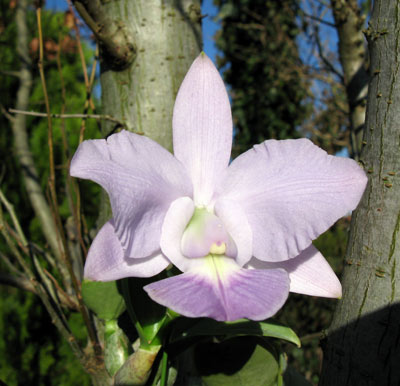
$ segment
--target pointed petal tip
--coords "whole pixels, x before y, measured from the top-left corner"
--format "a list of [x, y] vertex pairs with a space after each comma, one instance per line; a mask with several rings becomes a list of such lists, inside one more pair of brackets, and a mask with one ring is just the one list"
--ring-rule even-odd
[[213, 62], [207, 54], [203, 51], [201, 51], [199, 55], [196, 58], [193, 63], [198, 62], [196, 61], [208, 62], [210, 65], [210, 63], [215, 67], [214, 63]]
[[296, 257], [285, 261], [272, 263], [263, 261], [253, 258], [246, 267], [257, 269], [271, 269], [282, 268], [288, 273], [290, 280], [290, 291], [295, 293], [313, 296], [329, 298], [336, 298], [340, 299], [342, 295], [342, 287], [340, 282], [335, 273], [321, 253], [312, 245], [311, 245]]

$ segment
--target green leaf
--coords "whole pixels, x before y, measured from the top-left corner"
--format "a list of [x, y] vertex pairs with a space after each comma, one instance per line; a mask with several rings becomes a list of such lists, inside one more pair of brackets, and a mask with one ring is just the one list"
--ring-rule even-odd
[[125, 303], [123, 298], [119, 292], [115, 281], [107, 282], [98, 282], [85, 279], [82, 284], [82, 296], [85, 303], [100, 319], [109, 320], [117, 319], [125, 309]]
[[125, 362], [129, 356], [129, 341], [123, 331], [119, 328], [117, 320], [112, 320], [105, 323], [105, 329], [104, 338], [105, 342], [104, 359], [105, 366], [109, 374], [112, 376], [118, 371]]
[[160, 279], [159, 274], [157, 277], [147, 278], [129, 278], [121, 280], [121, 291], [124, 297], [127, 309], [131, 319], [134, 323], [141, 340], [141, 346], [144, 348], [154, 345], [159, 345], [161, 342], [161, 337], [158, 335], [161, 329], [170, 319], [167, 313], [167, 309], [152, 300], [143, 289], [144, 286], [156, 280]]
[[277, 386], [280, 372], [280, 367], [275, 348], [270, 344], [256, 337], [237, 337], [218, 343], [209, 341], [198, 345], [195, 350], [195, 361], [199, 375], [201, 375], [204, 386], [229, 386], [233, 385], [238, 386]]
[[214, 320], [206, 318], [194, 320], [179, 319], [174, 322], [173, 331], [170, 342], [176, 342], [180, 340], [201, 336], [225, 336], [229, 337], [245, 335], [271, 337], [286, 340], [300, 347], [301, 345], [300, 340], [292, 329], [277, 322], [271, 320], [258, 322], [243, 319], [232, 322], [218, 322]]

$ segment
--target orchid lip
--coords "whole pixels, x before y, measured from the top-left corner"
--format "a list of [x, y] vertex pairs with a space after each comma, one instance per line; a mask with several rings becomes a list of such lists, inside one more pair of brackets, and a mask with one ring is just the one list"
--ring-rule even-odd
[[196, 208], [193, 215], [188, 224], [183, 234], [181, 244], [182, 255], [192, 258], [204, 257], [209, 254], [222, 255], [226, 254], [227, 256], [235, 258], [237, 255], [237, 248], [235, 244], [222, 222], [214, 213], [210, 213], [206, 208]]

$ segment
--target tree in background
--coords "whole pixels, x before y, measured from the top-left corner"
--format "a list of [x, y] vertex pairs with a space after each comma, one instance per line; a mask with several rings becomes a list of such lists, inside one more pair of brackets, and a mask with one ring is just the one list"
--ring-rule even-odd
[[400, 149], [399, 111], [400, 99], [399, 66], [399, 45], [400, 31], [397, 24], [400, 14], [398, 2], [389, 0], [376, 0], [368, 27], [366, 31], [370, 52], [370, 78], [364, 138], [364, 145], [360, 160], [369, 174], [370, 180], [363, 198], [357, 210], [353, 215], [349, 244], [346, 255], [344, 275], [342, 282], [345, 289], [342, 300], [338, 304], [326, 343], [321, 385], [398, 385], [400, 381], [399, 363], [400, 359], [399, 343], [400, 299], [399, 283], [400, 279], [399, 261], [400, 197], [399, 191]]
[[[9, 108], [17, 108], [27, 110], [44, 111], [45, 100], [38, 70], [39, 46], [35, 13], [28, 3], [1, 0], [0, 5], [1, 9], [0, 54], [0, 78], [2, 86], [0, 91], [1, 125], [0, 137], [1, 191], [17, 210], [22, 229], [32, 245], [41, 246], [47, 243], [42, 224], [43, 216], [51, 212], [46, 199], [49, 175], [49, 152], [46, 120], [42, 118], [10, 114]], [[52, 378], [63, 384], [67, 382], [85, 384], [88, 380], [79, 367], [67, 343], [57, 332], [36, 295], [19, 293], [14, 287], [4, 287], [0, 301], [1, 344], [0, 377], [10, 384], [24, 383], [29, 384], [49, 383]], [[82, 112], [87, 93], [83, 80], [82, 64], [78, 52], [78, 41], [70, 22], [70, 13], [43, 12], [42, 17], [44, 40], [44, 68], [47, 77], [52, 111], [57, 113]], [[67, 174], [67, 156], [78, 145], [81, 120], [54, 121], [55, 163], [57, 167], [58, 184], [62, 222], [70, 223], [69, 198], [64, 178]], [[19, 265], [11, 256], [9, 248], [2, 242], [0, 246], [1, 257], [0, 264], [2, 281], [37, 294], [31, 283], [18, 274], [14, 278], [5, 271], [18, 272]], [[99, 194], [99, 188], [87, 185], [82, 197], [92, 197], [85, 207], [89, 227], [93, 226], [96, 210], [95, 199]], [[66, 315], [75, 334], [82, 339], [82, 321], [77, 313], [67, 311]], [[53, 276], [62, 265], [59, 261], [57, 270], [51, 265], [58, 261], [44, 259], [40, 262]], [[85, 60], [90, 64], [95, 50], [85, 43], [81, 48]], [[91, 121], [86, 123], [86, 133], [91, 137], [98, 137], [97, 123]], [[49, 227], [54, 236], [54, 223], [47, 218]], [[10, 220], [8, 213], [4, 213], [4, 220]], [[63, 132], [66, 141], [63, 146]], [[64, 374], [67, 368], [69, 375]]]
[[223, 55], [218, 60], [219, 67], [224, 68], [224, 79], [229, 86], [232, 99], [232, 109], [236, 131], [234, 151], [237, 155], [255, 144], [271, 138], [280, 139], [299, 137], [298, 127], [305, 119], [309, 111], [306, 100], [309, 85], [305, 78], [296, 40], [300, 31], [296, 21], [299, 14], [297, 1], [251, 0], [240, 1], [230, 0], [214, 0], [219, 9], [218, 17], [221, 21], [221, 28], [216, 37], [216, 43]]
[[367, 71], [368, 59], [366, 44], [363, 32], [366, 16], [358, 5], [356, 0], [344, 2], [335, 0], [331, 0], [331, 5], [339, 40], [338, 45], [339, 57], [341, 65], [343, 71], [342, 82], [346, 90], [348, 109], [348, 127], [350, 143], [350, 155], [358, 161], [361, 150], [366, 108], [366, 99], [368, 88], [368, 75]]
[[[308, 58], [305, 64], [307, 68], [306, 72], [313, 85], [314, 94], [312, 98], [314, 106], [311, 118], [304, 122], [302, 129], [311, 136], [314, 141], [331, 153], [345, 150], [353, 158], [358, 161], [362, 145], [362, 134], [364, 125], [368, 77], [367, 71], [368, 65], [368, 58], [367, 47], [363, 32], [370, 12], [370, 1], [331, 1], [329, 5], [325, 3], [310, 0], [302, 3], [300, 13], [302, 20], [303, 38], [307, 43], [302, 46], [308, 47]], [[333, 35], [337, 35], [337, 45], [332, 43], [335, 39]]]

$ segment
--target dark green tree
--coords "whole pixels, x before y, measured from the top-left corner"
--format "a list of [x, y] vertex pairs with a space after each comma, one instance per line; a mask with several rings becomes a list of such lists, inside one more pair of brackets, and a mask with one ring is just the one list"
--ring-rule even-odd
[[[48, 189], [48, 177], [49, 149], [47, 143], [47, 121], [40, 117], [24, 117], [25, 123], [17, 121], [22, 116], [13, 114], [9, 110], [17, 107], [41, 112], [45, 111], [43, 93], [38, 70], [39, 45], [36, 19], [33, 5], [28, 2], [0, 0], [0, 83], [0, 105], [2, 112], [0, 116], [0, 189], [17, 211], [25, 235], [36, 245], [45, 244], [40, 222], [30, 203], [29, 187], [23, 175], [26, 159], [21, 159], [21, 142], [15, 141], [16, 126], [25, 134], [26, 142], [36, 167], [36, 182], [45, 193]], [[89, 380], [68, 346], [55, 327], [38, 297], [15, 288], [1, 285], [0, 302], [0, 380], [10, 385], [25, 384], [41, 384], [88, 385]], [[42, 25], [44, 37], [44, 62], [52, 113], [81, 113], [87, 96], [75, 33], [66, 22], [69, 13], [45, 11], [42, 15]], [[54, 120], [55, 162], [57, 170], [60, 210], [63, 222], [70, 216], [64, 178], [67, 172], [65, 155], [78, 144], [81, 120]], [[19, 269], [2, 237], [0, 241], [0, 269], [1, 283], [19, 286], [6, 271], [14, 272], [6, 262], [11, 262], [14, 269]], [[96, 219], [95, 197], [99, 190], [96, 186], [88, 186], [81, 195], [92, 198], [84, 208], [90, 223]], [[75, 336], [84, 343], [85, 333], [79, 313], [66, 311], [66, 316]], [[97, 127], [95, 122], [86, 122], [86, 135], [96, 137]], [[94, 49], [84, 43], [83, 49], [86, 59], [93, 55]], [[42, 266], [59, 279], [47, 262], [41, 261]], [[33, 287], [20, 279], [19, 284], [25, 283], [27, 291], [32, 291]], [[21, 96], [21, 84], [25, 85], [25, 95]], [[61, 138], [64, 130], [66, 140], [65, 147]], [[8, 213], [3, 213], [8, 222]], [[19, 44], [22, 37], [25, 44]]]
[[219, 8], [219, 18], [221, 22], [221, 29], [216, 38], [217, 45], [224, 55], [218, 59], [219, 66], [224, 69], [224, 79], [231, 88], [232, 106], [236, 134], [235, 141], [236, 145], [235, 150], [236, 154], [240, 153], [255, 144], [267, 139], [284, 139], [298, 136], [296, 129], [306, 117], [308, 109], [305, 100], [307, 96], [307, 83], [303, 75], [303, 69], [296, 42], [299, 31], [296, 21], [298, 13], [298, 2], [293, 0], [276, 1], [272, 0], [213, 0]]

